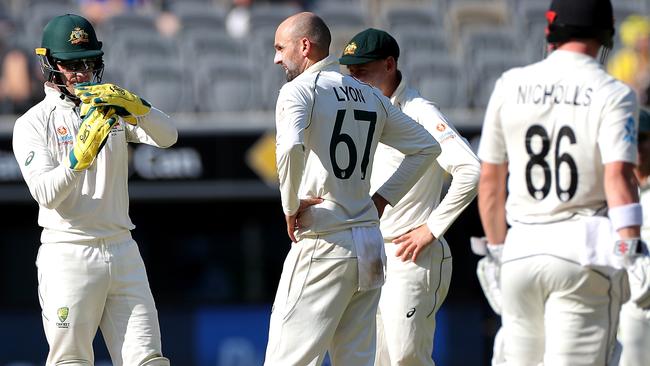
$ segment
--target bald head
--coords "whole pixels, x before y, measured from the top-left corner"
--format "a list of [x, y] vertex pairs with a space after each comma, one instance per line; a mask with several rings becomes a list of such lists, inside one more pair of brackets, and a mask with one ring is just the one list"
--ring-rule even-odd
[[274, 47], [276, 51], [274, 59], [274, 63], [280, 65], [285, 69], [287, 81], [291, 81], [305, 70], [312, 65], [325, 58], [329, 55], [329, 48], [331, 41], [331, 35], [328, 28], [321, 18], [310, 12], [303, 12], [294, 15], [284, 20], [278, 27], [276, 31]]
[[322, 19], [313, 13], [309, 12], [302, 12], [291, 16], [282, 22], [278, 28], [278, 30], [283, 28], [292, 39], [307, 38], [312, 44], [317, 52], [328, 54], [331, 41], [331, 34], [329, 29]]

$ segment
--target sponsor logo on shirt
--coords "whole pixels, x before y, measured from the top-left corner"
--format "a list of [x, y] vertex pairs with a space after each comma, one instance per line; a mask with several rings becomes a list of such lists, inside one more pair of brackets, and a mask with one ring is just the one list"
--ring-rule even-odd
[[64, 126], [59, 126], [56, 128], [57, 134], [57, 138], [59, 146], [63, 145], [72, 144], [73, 142], [73, 138], [66, 127]]
[[35, 153], [34, 151], [30, 151], [30, 152], [27, 157], [24, 165], [27, 166], [31, 163], [34, 157]]
[[406, 315], [407, 318], [411, 318], [415, 313], [416, 312], [416, 308], [413, 308], [409, 310]]
[[633, 117], [629, 117], [625, 125], [625, 132], [624, 141], [633, 144], [637, 145], [637, 138], [636, 140], [637, 133], [635, 125], [635, 122]]

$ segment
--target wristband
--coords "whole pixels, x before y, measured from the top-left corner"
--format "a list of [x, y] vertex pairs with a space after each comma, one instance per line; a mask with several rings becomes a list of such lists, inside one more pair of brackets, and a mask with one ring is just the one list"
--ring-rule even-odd
[[613, 207], [609, 209], [608, 215], [611, 221], [614, 230], [617, 231], [622, 228], [634, 226], [640, 226], [643, 221], [641, 204], [637, 203], [633, 203], [620, 206]]

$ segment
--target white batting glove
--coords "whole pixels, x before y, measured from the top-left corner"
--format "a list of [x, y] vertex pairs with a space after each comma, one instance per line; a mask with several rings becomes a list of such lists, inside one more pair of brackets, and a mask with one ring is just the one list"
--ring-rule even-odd
[[616, 258], [622, 262], [627, 271], [628, 275], [630, 291], [630, 300], [634, 302], [639, 308], [646, 309], [650, 308], [650, 259], [647, 244], [639, 238], [632, 238], [630, 239], [621, 239], [616, 241], [614, 253]]
[[501, 260], [503, 244], [489, 244], [486, 238], [471, 237], [470, 239], [472, 250], [475, 254], [485, 256], [477, 262], [477, 275], [479, 282], [488, 302], [496, 314], [501, 314], [501, 309], [502, 299], [500, 287], [500, 278]]
[[650, 257], [646, 255], [642, 255], [635, 259], [631, 265], [627, 268], [630, 287], [630, 300], [634, 302], [639, 308], [646, 309], [650, 308]]

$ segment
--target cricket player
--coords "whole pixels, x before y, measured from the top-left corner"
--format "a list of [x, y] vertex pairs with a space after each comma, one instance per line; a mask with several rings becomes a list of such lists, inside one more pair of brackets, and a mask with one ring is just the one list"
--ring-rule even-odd
[[[386, 208], [380, 222], [387, 258], [386, 281], [382, 288], [377, 315], [378, 344], [375, 366], [405, 365], [414, 366], [435, 365], [432, 356], [437, 311], [446, 297], [451, 280], [452, 258], [450, 248], [442, 235], [476, 195], [480, 169], [480, 163], [468, 144], [436, 107], [433, 103], [421, 97], [419, 93], [408, 85], [406, 78], [398, 68], [399, 46], [395, 39], [385, 31], [369, 28], [355, 35], [346, 46], [339, 62], [347, 67], [351, 75], [378, 88], [397, 107], [423, 126], [440, 143], [441, 153], [407, 194], [396, 205]], [[376, 152], [371, 180], [371, 193], [381, 186], [398, 168], [404, 159], [404, 154], [393, 148], [380, 143]], [[446, 194], [441, 202], [442, 185], [448, 172], [453, 178]]]
[[134, 226], [129, 217], [127, 143], [144, 143], [159, 147], [169, 147], [177, 141], [177, 132], [169, 119], [154, 111], [146, 101], [130, 92], [112, 84], [99, 84], [103, 71], [103, 52], [92, 25], [83, 17], [67, 14], [52, 19], [44, 28], [41, 47], [36, 49], [45, 79], [45, 98], [16, 121], [13, 136], [14, 153], [30, 192], [39, 206], [38, 224], [43, 227], [36, 265], [38, 269], [38, 290], [45, 334], [50, 348], [45, 365], [89, 366], [95, 364], [92, 343], [98, 327], [102, 332], [114, 366], [167, 366], [171, 363], [163, 356], [157, 312], [140, 253], [130, 233]]
[[[280, 90], [276, 110], [276, 156], [279, 175], [282, 206], [285, 214], [288, 234], [293, 243], [285, 261], [271, 316], [265, 366], [290, 366], [321, 365], [327, 351], [334, 366], [372, 366], [375, 355], [375, 316], [384, 274], [385, 253], [378, 220], [386, 204], [395, 205], [409, 190], [440, 153], [440, 146], [426, 130], [395, 107], [376, 89], [340, 72], [337, 60], [328, 54], [332, 35], [322, 19], [311, 13], [299, 13], [282, 21], [275, 34], [275, 62], [286, 70], [287, 82]], [[375, 151], [380, 141], [399, 150], [406, 155], [400, 167], [371, 197], [369, 192]]]
[[[622, 352], [620, 366], [630, 366], [643, 365], [650, 360], [650, 299], [643, 302], [632, 299], [623, 305], [620, 316], [620, 326], [618, 332], [618, 338], [622, 346]], [[650, 175], [650, 112], [641, 107], [639, 117], [638, 140], [638, 163], [635, 169], [635, 174], [640, 186], [640, 201], [643, 211], [643, 224], [641, 228], [641, 238], [647, 244], [650, 240], [650, 183], [649, 179]], [[638, 276], [636, 272], [630, 271], [628, 273], [633, 294], [637, 286], [640, 293], [644, 288], [650, 286], [649, 279]], [[644, 257], [642, 261], [638, 260], [640, 266], [644, 267], [646, 271], [650, 271], [650, 262]], [[634, 281], [638, 279], [645, 279], [646, 283]]]
[[630, 297], [625, 268], [634, 266], [645, 250], [645, 244], [640, 241], [641, 212], [633, 170], [637, 159], [637, 104], [635, 92], [606, 73], [597, 58], [601, 49], [605, 55], [612, 45], [614, 33], [613, 10], [609, 0], [553, 0], [546, 15], [548, 25], [546, 34], [550, 55], [540, 62], [507, 71], [497, 81], [487, 107], [479, 150], [482, 165], [479, 186], [479, 212], [488, 243], [495, 245], [504, 243], [501, 260], [500, 287], [502, 298], [503, 342], [505, 363], [509, 365], [610, 365], [616, 362], [615, 346], [620, 307]]

